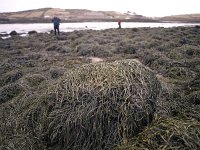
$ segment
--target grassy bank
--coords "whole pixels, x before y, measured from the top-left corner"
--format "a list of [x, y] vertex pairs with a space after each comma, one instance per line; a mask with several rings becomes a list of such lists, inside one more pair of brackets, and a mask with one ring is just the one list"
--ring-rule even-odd
[[[88, 30], [63, 33], [59, 36], [55, 36], [51, 34], [32, 34], [27, 37], [12, 36], [14, 37], [4, 40], [0, 39], [0, 148], [5, 149], [103, 149], [199, 149], [200, 129], [200, 40], [200, 29], [197, 27], [177, 27], [173, 28], [143, 28], [121, 29], [110, 29], [99, 31]], [[103, 59], [103, 62], [94, 64], [92, 62], [91, 57], [97, 57]]]

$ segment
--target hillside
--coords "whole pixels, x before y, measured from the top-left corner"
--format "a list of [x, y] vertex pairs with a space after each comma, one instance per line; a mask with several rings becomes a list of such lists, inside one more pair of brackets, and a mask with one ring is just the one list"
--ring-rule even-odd
[[200, 20], [200, 14], [181, 14], [183, 15], [178, 15], [166, 16], [159, 19], [161, 21], [168, 21], [183, 22], [198, 22], [199, 24]]
[[113, 11], [94, 11], [82, 9], [68, 9], [50, 8], [44, 8], [40, 9], [32, 10], [16, 12], [4, 13], [0, 13], [0, 23], [10, 23], [37, 22], [50, 22], [52, 17], [57, 16], [61, 18], [63, 23], [64, 22], [91, 21], [111, 21], [120, 19], [130, 21], [152, 21], [152, 20], [143, 16], [135, 14], [136, 13], [131, 14], [130, 12], [125, 13], [121, 13]]

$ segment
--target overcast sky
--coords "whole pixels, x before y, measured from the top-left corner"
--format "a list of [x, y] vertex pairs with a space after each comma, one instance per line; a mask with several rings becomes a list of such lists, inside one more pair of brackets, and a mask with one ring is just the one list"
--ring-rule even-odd
[[200, 0], [0, 0], [0, 12], [9, 12], [33, 9], [49, 7], [55, 8], [72, 9], [81, 9], [98, 10], [102, 10], [106, 11], [111, 10], [122, 12], [130, 11], [142, 15], [154, 17], [157, 16], [163, 16], [172, 15], [183, 14], [200, 13]]

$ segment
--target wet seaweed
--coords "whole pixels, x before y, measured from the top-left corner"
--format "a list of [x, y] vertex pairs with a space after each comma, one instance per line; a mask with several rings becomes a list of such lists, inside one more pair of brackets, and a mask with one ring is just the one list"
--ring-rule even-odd
[[143, 132], [138, 135], [130, 142], [129, 146], [123, 146], [119, 148], [120, 150], [125, 149], [135, 150], [140, 149], [147, 149], [151, 150], [158, 149], [194, 149], [196, 150], [200, 148], [200, 142], [199, 144], [200, 136], [200, 126], [199, 122], [193, 119], [187, 118], [180, 118], [174, 117], [176, 118], [168, 118], [156, 120], [151, 126], [151, 127], [146, 128]]

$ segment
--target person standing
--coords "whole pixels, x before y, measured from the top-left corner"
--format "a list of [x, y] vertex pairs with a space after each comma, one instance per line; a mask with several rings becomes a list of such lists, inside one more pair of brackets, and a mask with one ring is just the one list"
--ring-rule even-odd
[[121, 20], [118, 21], [118, 25], [119, 27], [117, 28], [121, 29]]
[[56, 17], [55, 16], [52, 20], [52, 22], [54, 25], [54, 32], [55, 36], [57, 31], [59, 36], [60, 32], [59, 30], [60, 20], [61, 22], [60, 18]]

